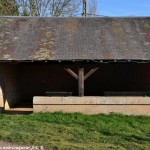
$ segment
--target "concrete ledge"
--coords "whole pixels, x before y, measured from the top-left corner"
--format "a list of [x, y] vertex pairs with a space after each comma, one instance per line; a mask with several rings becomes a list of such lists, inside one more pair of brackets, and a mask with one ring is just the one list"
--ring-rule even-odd
[[33, 108], [34, 112], [57, 112], [59, 111], [71, 113], [76, 112], [84, 113], [85, 114], [92, 114], [107, 113], [105, 114], [112, 113], [121, 113], [131, 115], [150, 115], [150, 97], [34, 97], [33, 102]]
[[33, 100], [33, 104], [50, 104], [55, 105], [53, 104], [59, 105], [57, 104], [66, 105], [95, 105], [99, 104], [104, 105], [123, 105], [128, 104], [134, 105], [132, 104], [141, 105], [150, 104], [150, 97], [34, 97]]

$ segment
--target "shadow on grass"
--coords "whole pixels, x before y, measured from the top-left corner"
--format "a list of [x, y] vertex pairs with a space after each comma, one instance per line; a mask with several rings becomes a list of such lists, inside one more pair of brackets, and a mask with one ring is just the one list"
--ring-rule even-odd
[[149, 141], [150, 139], [149, 137], [145, 137], [137, 135], [129, 135], [131, 136], [126, 136], [124, 139], [128, 141], [140, 142], [139, 141], [141, 142], [144, 141], [142, 142]]
[[20, 111], [14, 110], [16, 111], [12, 110], [6, 110], [5, 109], [4, 114], [9, 115], [26, 115], [34, 113], [32, 112], [34, 111]]

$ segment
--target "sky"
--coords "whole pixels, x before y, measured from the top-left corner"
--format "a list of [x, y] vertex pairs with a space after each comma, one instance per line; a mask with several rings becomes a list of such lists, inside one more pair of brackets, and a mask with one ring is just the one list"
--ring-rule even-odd
[[111, 16], [150, 16], [150, 0], [97, 0], [97, 13], [98, 15]]

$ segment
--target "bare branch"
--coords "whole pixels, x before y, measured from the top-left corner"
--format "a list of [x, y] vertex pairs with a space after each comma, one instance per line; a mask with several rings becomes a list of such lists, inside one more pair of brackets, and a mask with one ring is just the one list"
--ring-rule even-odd
[[91, 17], [95, 15], [96, 15], [97, 11], [97, 0], [90, 0], [89, 3], [88, 12], [88, 16], [92, 16]]
[[20, 15], [37, 16], [70, 16], [76, 14], [79, 10], [79, 8], [81, 4], [81, 0], [15, 0], [17, 4], [18, 8], [19, 6], [19, 11]]

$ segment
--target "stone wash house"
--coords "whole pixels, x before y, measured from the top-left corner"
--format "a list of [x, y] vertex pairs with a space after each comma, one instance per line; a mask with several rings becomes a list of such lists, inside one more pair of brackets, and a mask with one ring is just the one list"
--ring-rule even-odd
[[[90, 105], [92, 103], [97, 111], [105, 109], [101, 112], [110, 112], [112, 108], [104, 108], [106, 105], [114, 107], [112, 111], [118, 109], [122, 110], [122, 106], [126, 105], [130, 106], [134, 104], [136, 105], [129, 110], [134, 113], [133, 114], [139, 110], [138, 114], [149, 114], [150, 112], [150, 59], [150, 18], [146, 17], [140, 18], [60, 18], [46, 18], [24, 17], [0, 17], [0, 88], [0, 104], [1, 110], [9, 109], [18, 103], [30, 102], [33, 106], [33, 98], [37, 96], [38, 100], [35, 100], [35, 105], [39, 105], [62, 104], [62, 103], [70, 105], [75, 103], [77, 104], [81, 103], [82, 105], [86, 104]], [[95, 102], [91, 102], [91, 97], [95, 98]], [[95, 105], [97, 104], [102, 104], [98, 109]], [[71, 109], [75, 108], [75, 106], [67, 106]], [[93, 109], [89, 106], [88, 110]], [[116, 99], [112, 99], [115, 95]], [[56, 109], [60, 111], [64, 109]], [[44, 106], [40, 109], [45, 109]], [[65, 98], [69, 100], [64, 101]], [[126, 97], [129, 97], [129, 101]]]

